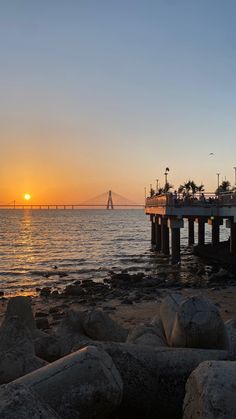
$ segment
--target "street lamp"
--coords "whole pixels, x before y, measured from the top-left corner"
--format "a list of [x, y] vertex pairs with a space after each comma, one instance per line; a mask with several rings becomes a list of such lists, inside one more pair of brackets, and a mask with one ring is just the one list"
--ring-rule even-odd
[[150, 197], [152, 197], [152, 193], [153, 189], [152, 188], [152, 184], [150, 184]]
[[158, 193], [159, 179], [156, 179], [156, 193]]
[[169, 170], [168, 166], [165, 170], [165, 174], [164, 172], [165, 178], [165, 185], [167, 185], [167, 178]]
[[235, 172], [235, 187], [236, 185], [236, 167], [233, 167]]
[[219, 179], [220, 173], [216, 173], [217, 177], [217, 190], [219, 194]]

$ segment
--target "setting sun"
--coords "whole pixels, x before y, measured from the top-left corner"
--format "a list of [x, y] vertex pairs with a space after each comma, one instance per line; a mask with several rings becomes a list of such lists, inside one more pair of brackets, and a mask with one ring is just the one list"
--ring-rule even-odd
[[24, 199], [26, 200], [30, 200], [31, 199], [31, 195], [27, 193], [24, 195]]

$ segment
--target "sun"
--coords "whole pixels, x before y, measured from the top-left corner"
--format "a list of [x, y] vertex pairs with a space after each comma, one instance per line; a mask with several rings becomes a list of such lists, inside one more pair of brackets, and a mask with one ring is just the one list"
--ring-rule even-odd
[[24, 194], [24, 199], [28, 201], [29, 200], [31, 199], [31, 195], [29, 193], [25, 193], [27, 194]]

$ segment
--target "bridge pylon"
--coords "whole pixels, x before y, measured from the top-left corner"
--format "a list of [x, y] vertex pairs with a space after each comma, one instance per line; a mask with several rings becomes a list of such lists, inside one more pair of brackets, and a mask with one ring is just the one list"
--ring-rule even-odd
[[113, 191], [109, 190], [108, 195], [108, 197], [106, 209], [112, 209], [113, 211], [114, 207], [112, 197], [112, 192]]

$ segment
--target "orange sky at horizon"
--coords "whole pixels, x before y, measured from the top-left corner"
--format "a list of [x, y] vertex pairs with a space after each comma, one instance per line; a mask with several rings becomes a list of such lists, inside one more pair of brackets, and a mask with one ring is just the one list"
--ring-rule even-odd
[[232, 46], [236, 41], [235, 20], [236, 4], [207, 0], [195, 2], [142, 1], [134, 2], [130, 0], [115, 2], [104, 1], [80, 2], [72, 1], [69, 8], [66, 1], [34, 2], [28, 0], [14, 1], [0, 3], [0, 42], [1, 46], [0, 87], [1, 94], [0, 111], [0, 139], [1, 153], [0, 176], [0, 204], [23, 204], [25, 193], [31, 194], [30, 204], [77, 204], [110, 190], [138, 203], [144, 203], [144, 188], [156, 187], [156, 178], [163, 187], [165, 167], [171, 168], [167, 180], [176, 188], [190, 179], [205, 186], [205, 190], [211, 192], [217, 189], [217, 173], [220, 173], [220, 182], [225, 178], [235, 185], [234, 169], [236, 165], [235, 118], [236, 96], [235, 61], [232, 54]]
[[[5, 141], [2, 147], [2, 163], [0, 167], [1, 184], [0, 191], [0, 204], [7, 204], [14, 201], [18, 204], [25, 203], [24, 194], [28, 192], [31, 196], [30, 204], [75, 204], [84, 202], [111, 189], [115, 192], [137, 203], [143, 203], [145, 186], [148, 192], [151, 183], [154, 188], [159, 177], [159, 185], [163, 187], [165, 166], [170, 168], [168, 180], [176, 188], [190, 178], [198, 184], [203, 183], [207, 191], [214, 191], [216, 187], [216, 174], [227, 149], [210, 158], [205, 150], [199, 151], [199, 158], [189, 158], [183, 154], [181, 148], [174, 152], [170, 152], [167, 142], [163, 141], [161, 150], [157, 141], [155, 146], [150, 147], [146, 144], [143, 134], [136, 138], [135, 148], [132, 142], [122, 142], [122, 133], [116, 132], [111, 138], [111, 133], [106, 125], [106, 130], [93, 118], [93, 129], [84, 129], [68, 124], [67, 118], [48, 121], [48, 116], [46, 122], [38, 121], [32, 118], [27, 126], [23, 121], [20, 125], [18, 118], [12, 118], [13, 124], [3, 124], [2, 129]], [[229, 166], [225, 172], [232, 185], [234, 178], [233, 167]], [[154, 134], [151, 135], [154, 143]]]
[[[224, 159], [229, 159], [225, 154], [230, 152], [226, 149], [209, 158], [208, 150], [198, 150], [199, 157], [190, 158], [182, 153], [181, 145], [171, 152], [167, 141], [164, 141], [160, 150], [160, 139], [154, 142], [155, 134], [149, 133], [154, 145], [150, 147], [146, 142], [143, 133], [136, 137], [135, 148], [128, 136], [126, 143], [122, 137], [122, 132], [116, 131], [111, 138], [111, 131], [107, 125], [105, 130], [94, 116], [92, 129], [86, 129], [69, 124], [65, 117], [50, 121], [48, 116], [46, 122], [32, 119], [25, 125], [23, 117], [20, 125], [18, 118], [12, 118], [12, 125], [4, 123], [2, 129], [5, 141], [2, 147], [2, 163], [0, 167], [1, 184], [0, 191], [0, 204], [7, 204], [15, 200], [19, 204], [24, 203], [24, 194], [28, 192], [31, 196], [31, 204], [72, 204], [81, 203], [110, 189], [136, 203], [143, 203], [145, 186], [148, 192], [151, 183], [154, 188], [158, 177], [160, 186], [164, 185], [164, 173], [166, 166], [170, 168], [168, 179], [175, 189], [190, 178], [198, 184], [203, 183], [207, 191], [214, 191], [216, 187], [216, 174]], [[233, 162], [226, 168], [224, 173], [233, 185], [234, 180]]]

